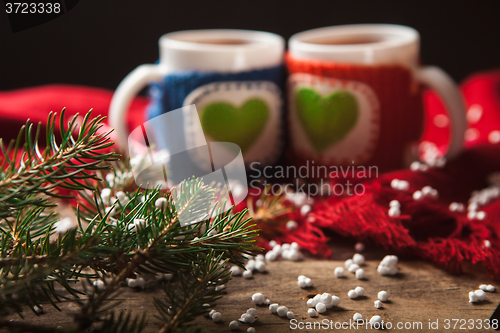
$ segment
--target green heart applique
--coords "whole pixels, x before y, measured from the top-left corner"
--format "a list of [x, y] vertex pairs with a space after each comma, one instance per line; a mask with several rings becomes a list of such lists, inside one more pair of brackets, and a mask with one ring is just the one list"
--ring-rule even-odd
[[359, 117], [359, 109], [356, 97], [351, 93], [347, 91], [338, 91], [326, 97], [320, 96], [315, 90], [307, 88], [302, 88], [297, 92], [296, 99], [296, 106], [298, 111], [298, 115], [305, 131], [316, 151], [320, 153], [333, 144], [338, 142], [344, 138], [354, 127]]
[[246, 101], [242, 106], [238, 108], [226, 102], [218, 102], [212, 103], [204, 107], [200, 116], [201, 122], [204, 132], [214, 140], [224, 142], [231, 142], [237, 144], [241, 149], [243, 153], [250, 147], [262, 131], [265, 125], [269, 115], [269, 110], [266, 103], [260, 99], [255, 98]]

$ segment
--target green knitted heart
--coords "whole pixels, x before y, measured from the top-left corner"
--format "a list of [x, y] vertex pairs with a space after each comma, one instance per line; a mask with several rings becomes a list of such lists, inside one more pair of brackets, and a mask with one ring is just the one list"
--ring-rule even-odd
[[298, 115], [305, 131], [316, 151], [320, 153], [329, 147], [333, 144], [338, 142], [346, 136], [354, 127], [357, 121], [359, 114], [358, 104], [355, 96], [351, 93], [347, 91], [338, 91], [326, 97], [320, 96], [315, 90], [307, 88], [302, 88], [297, 92], [296, 105], [298, 111]]
[[243, 153], [250, 147], [262, 131], [265, 125], [269, 115], [269, 111], [265, 102], [260, 99], [253, 98], [247, 101], [239, 108], [225, 102], [216, 102], [205, 106], [200, 116], [203, 129], [206, 134], [216, 141], [227, 142], [231, 142], [237, 144], [241, 149]]

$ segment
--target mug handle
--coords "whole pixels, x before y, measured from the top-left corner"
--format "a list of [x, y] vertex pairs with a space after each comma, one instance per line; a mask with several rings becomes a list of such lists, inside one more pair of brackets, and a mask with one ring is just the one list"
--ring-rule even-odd
[[448, 158], [452, 158], [458, 155], [463, 148], [464, 142], [465, 132], [467, 128], [466, 113], [465, 103], [458, 87], [450, 76], [440, 68], [432, 66], [427, 66], [416, 69], [416, 77], [418, 81], [436, 91], [445, 105], [451, 122], [451, 127], [450, 142], [446, 156]]
[[137, 67], [122, 80], [118, 86], [111, 100], [109, 111], [109, 122], [111, 127], [115, 129], [118, 146], [123, 150], [127, 146], [128, 138], [126, 122], [126, 114], [132, 100], [146, 84], [153, 82], [158, 82], [166, 75], [159, 65], [145, 64]]

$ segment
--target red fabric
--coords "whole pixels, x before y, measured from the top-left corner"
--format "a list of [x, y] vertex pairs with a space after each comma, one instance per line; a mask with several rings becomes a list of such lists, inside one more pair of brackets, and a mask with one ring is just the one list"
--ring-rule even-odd
[[[68, 119], [76, 113], [83, 115], [92, 108], [94, 116], [100, 115], [107, 116], [113, 92], [105, 89], [65, 85], [47, 85], [45, 86], [22, 89], [12, 91], [0, 92], [0, 136], [5, 140], [15, 138], [21, 126], [25, 123], [28, 118], [34, 123], [40, 122], [45, 123], [48, 115], [50, 111], [59, 112], [66, 107], [66, 116]], [[132, 101], [127, 117], [127, 124], [130, 128], [134, 128], [142, 124], [145, 118], [144, 111], [149, 101], [146, 97], [137, 97]], [[110, 130], [105, 128], [102, 130]]]
[[[364, 165], [378, 167], [380, 171], [400, 169], [404, 164], [403, 159], [408, 148], [420, 140], [423, 133], [424, 112], [420, 85], [415, 81], [411, 72], [406, 67], [391, 65], [381, 65], [377, 66], [344, 64], [320, 61], [295, 59], [288, 54], [286, 59], [288, 68], [290, 74], [301, 73], [311, 74], [315, 76], [362, 82], [371, 87], [375, 93], [380, 103], [380, 125], [378, 142], [372, 157]], [[301, 164], [308, 160], [312, 160], [311, 156], [292, 156]]]
[[[287, 216], [299, 222], [299, 228], [291, 232], [282, 231], [276, 238], [281, 242], [297, 241], [302, 247], [314, 253], [329, 254], [325, 246], [327, 239], [319, 228], [330, 229], [342, 235], [349, 236], [361, 241], [372, 241], [384, 246], [397, 254], [410, 254], [433, 262], [448, 269], [459, 270], [463, 260], [483, 264], [493, 276], [500, 278], [500, 200], [495, 201], [481, 209], [488, 215], [485, 220], [468, 220], [465, 213], [451, 213], [448, 208], [449, 203], [454, 201], [466, 204], [471, 192], [487, 186], [486, 177], [489, 172], [500, 171], [500, 143], [496, 143], [494, 131], [500, 130], [500, 70], [473, 75], [462, 84], [464, 96], [470, 106], [468, 111], [469, 127], [467, 145], [469, 149], [457, 159], [448, 163], [444, 169], [432, 169], [426, 172], [416, 172], [405, 170], [384, 174], [374, 181], [366, 185], [366, 195], [342, 199], [334, 197], [316, 203], [309, 217], [303, 219], [297, 211]], [[100, 89], [72, 86], [46, 86], [0, 93], [0, 137], [13, 139], [28, 117], [35, 121], [45, 121], [49, 110], [59, 111], [63, 107], [67, 107], [68, 116], [79, 111], [81, 115], [91, 108], [98, 114], [106, 115], [112, 95], [111, 91]], [[438, 98], [431, 93], [426, 93], [427, 114], [423, 146], [432, 146], [444, 150], [448, 141], [448, 129], [445, 112]], [[143, 121], [145, 108], [148, 102], [146, 98], [136, 98], [132, 104], [127, 120], [129, 128], [135, 128]], [[438, 200], [413, 201], [410, 193], [427, 185], [437, 188], [440, 195]], [[388, 202], [394, 199], [401, 201], [402, 216], [395, 218], [387, 217]], [[410, 190], [406, 192], [394, 190], [388, 185], [393, 178], [404, 179], [410, 181]], [[484, 248], [484, 239], [493, 243], [491, 248]], [[481, 109], [481, 115], [477, 116], [478, 104]], [[261, 246], [268, 246], [266, 242], [261, 242]], [[436, 119], [437, 114], [445, 116]]]

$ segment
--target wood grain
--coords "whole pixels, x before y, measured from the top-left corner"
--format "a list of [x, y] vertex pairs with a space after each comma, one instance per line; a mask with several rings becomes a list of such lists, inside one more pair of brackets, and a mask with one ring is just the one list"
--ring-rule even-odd
[[[394, 332], [434, 331], [461, 332], [465, 331], [484, 332], [476, 324], [475, 329], [459, 329], [460, 323], [453, 329], [445, 330], [445, 319], [488, 319], [500, 301], [500, 293], [487, 293], [487, 301], [472, 305], [468, 301], [468, 292], [477, 289], [480, 284], [495, 284], [483, 271], [475, 272], [475, 268], [459, 276], [450, 274], [429, 264], [418, 261], [399, 262], [400, 274], [393, 277], [380, 276], [376, 271], [378, 260], [369, 260], [364, 266], [367, 279], [359, 281], [350, 273], [344, 278], [336, 278], [333, 273], [335, 267], [343, 265], [343, 261], [321, 260], [308, 260], [300, 262], [276, 261], [268, 264], [268, 274], [255, 273], [253, 280], [246, 280], [241, 277], [236, 277], [227, 285], [226, 294], [218, 303], [215, 309], [222, 314], [223, 321], [216, 323], [205, 317], [198, 317], [195, 322], [213, 332], [229, 332], [228, 323], [232, 320], [236, 320], [250, 307], [258, 308], [258, 321], [251, 325], [240, 323], [240, 332], [246, 332], [247, 327], [252, 326], [259, 332], [270, 332], [275, 333], [292, 331], [288, 320], [271, 314], [266, 307], [256, 307], [251, 301], [252, 293], [261, 292], [274, 303], [287, 306], [295, 315], [298, 322], [322, 322], [325, 318], [334, 322], [349, 322], [355, 312], [360, 312], [367, 319], [374, 315], [379, 315], [386, 321], [392, 323]], [[157, 332], [155, 311], [152, 301], [153, 297], [160, 297], [162, 292], [155, 280], [149, 279], [145, 291], [139, 291], [124, 287], [114, 303], [116, 310], [127, 309], [139, 313], [145, 312], [148, 324], [144, 332]], [[63, 305], [64, 313], [58, 312], [49, 305], [45, 306], [46, 312], [38, 317], [26, 312], [26, 320], [41, 325], [51, 325], [56, 324], [65, 327], [72, 321], [66, 313], [77, 310], [75, 303], [69, 302]], [[310, 318], [307, 314], [306, 300], [315, 294], [327, 292], [342, 298], [339, 306], [331, 309], [317, 318]], [[380, 290], [387, 290], [390, 301], [381, 309], [375, 309], [373, 304]], [[300, 273], [313, 279], [314, 288], [300, 289], [297, 285], [297, 277]], [[365, 290], [365, 297], [351, 301], [347, 296], [347, 291], [361, 285]], [[410, 323], [422, 323], [422, 329], [396, 329], [397, 322]], [[432, 323], [438, 320], [438, 330], [429, 330], [429, 319]], [[349, 332], [367, 330], [363, 328], [342, 330]], [[320, 329], [311, 330], [303, 329], [304, 332], [325, 331]]]

